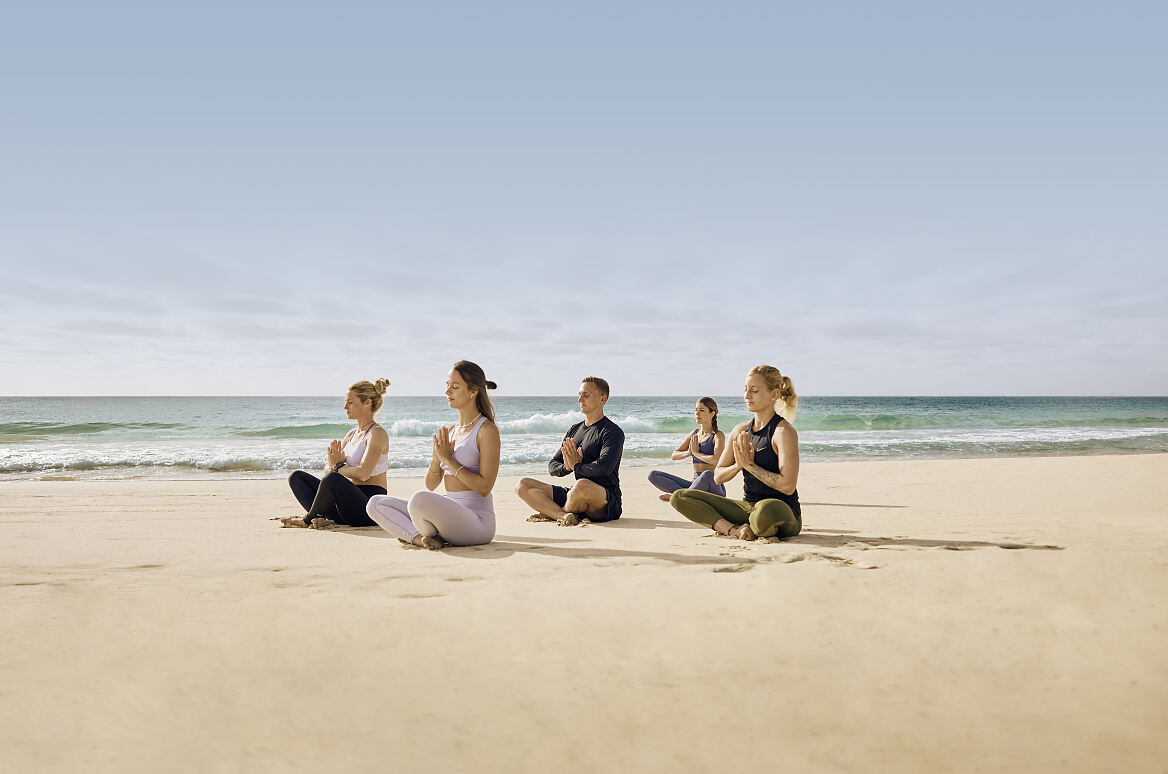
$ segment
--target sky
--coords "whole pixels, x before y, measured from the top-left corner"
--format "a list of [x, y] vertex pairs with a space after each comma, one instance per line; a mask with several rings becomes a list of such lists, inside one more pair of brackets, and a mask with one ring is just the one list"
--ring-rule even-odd
[[1168, 12], [1162, 4], [757, 2], [329, 2], [45, 2], [0, 11], [0, 395], [340, 395], [352, 380], [388, 377], [398, 395], [440, 394], [450, 363], [463, 357], [480, 363], [503, 395], [574, 394], [583, 375], [605, 376], [616, 394], [737, 394], [751, 365], [775, 364], [807, 395], [1168, 395]]

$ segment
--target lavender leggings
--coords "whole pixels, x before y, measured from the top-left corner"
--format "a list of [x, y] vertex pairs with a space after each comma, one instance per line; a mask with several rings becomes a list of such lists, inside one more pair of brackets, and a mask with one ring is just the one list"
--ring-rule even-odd
[[655, 470], [649, 473], [648, 480], [656, 488], [668, 494], [680, 489], [690, 489], [709, 492], [717, 495], [724, 496], [726, 491], [724, 485], [715, 483], [713, 471], [706, 471], [695, 475], [691, 482], [678, 476]]
[[496, 524], [491, 494], [484, 497], [469, 491], [449, 492], [445, 495], [424, 490], [415, 493], [408, 501], [401, 498], [385, 495], [371, 497], [366, 507], [367, 514], [378, 525], [398, 538], [410, 543], [419, 533], [429, 537], [440, 537], [454, 546], [482, 545], [490, 542], [494, 538]]

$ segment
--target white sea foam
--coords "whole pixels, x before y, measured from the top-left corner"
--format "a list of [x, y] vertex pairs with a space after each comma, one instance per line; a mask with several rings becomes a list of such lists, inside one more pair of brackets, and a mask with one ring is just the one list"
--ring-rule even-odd
[[555, 414], [546, 414], [538, 413], [523, 419], [498, 422], [500, 433], [509, 434], [563, 434], [574, 424], [583, 420], [585, 416], [579, 412], [567, 412]]
[[444, 424], [440, 422], [426, 421], [415, 419], [401, 419], [393, 422], [388, 431], [389, 435], [395, 437], [431, 437]]
[[630, 416], [620, 418], [613, 418], [613, 420], [626, 434], [631, 433], [657, 433], [658, 429], [655, 423]]

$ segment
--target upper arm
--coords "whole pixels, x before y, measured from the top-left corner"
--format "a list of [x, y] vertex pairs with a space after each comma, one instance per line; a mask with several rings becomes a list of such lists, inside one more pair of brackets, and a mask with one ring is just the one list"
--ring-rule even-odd
[[603, 455], [605, 452], [612, 453], [620, 453], [623, 449], [625, 438], [624, 432], [618, 427], [611, 427], [606, 434], [603, 442], [605, 447], [601, 450]]
[[690, 441], [694, 433], [690, 433], [690, 434], [684, 437], [684, 438], [675, 449], [675, 452], [685, 451], [689, 446]]
[[360, 467], [365, 468], [372, 469], [376, 466], [378, 458], [387, 453], [388, 449], [388, 435], [386, 431], [379, 426], [371, 433], [363, 455]]
[[493, 487], [500, 465], [501, 442], [499, 428], [492, 422], [484, 422], [479, 429], [476, 442], [480, 457], [479, 475]]
[[799, 472], [799, 453], [797, 432], [789, 423], [783, 422], [780, 426], [780, 432], [776, 432], [772, 438], [772, 445], [779, 458], [780, 471], [784, 477], [790, 477], [792, 484], [792, 492]]

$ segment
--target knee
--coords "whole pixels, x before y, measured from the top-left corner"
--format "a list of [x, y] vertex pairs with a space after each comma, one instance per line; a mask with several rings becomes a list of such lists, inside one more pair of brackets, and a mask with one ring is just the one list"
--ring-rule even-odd
[[705, 471], [699, 474], [695, 482], [696, 484], [709, 485], [715, 485], [713, 471]]
[[688, 500], [690, 489], [678, 489], [671, 493], [669, 503], [675, 509], [680, 511], [683, 503]]
[[322, 478], [321, 483], [322, 486], [328, 485], [329, 486], [333, 486], [346, 478], [339, 473], [340, 472], [333, 471], [328, 473]]
[[529, 491], [534, 481], [533, 479], [524, 477], [520, 479], [516, 484], [514, 489], [515, 493], [521, 497]]
[[606, 489], [588, 479], [581, 479], [570, 490], [562, 508], [568, 511], [593, 511], [606, 505], [608, 501]]
[[750, 515], [749, 521], [756, 534], [760, 537], [771, 537], [777, 535], [781, 537], [787, 537], [798, 534], [800, 525], [792, 510], [783, 502], [776, 500], [771, 500], [761, 503]]
[[593, 500], [605, 494], [604, 488], [589, 479], [580, 479], [572, 488], [570, 493], [575, 495]]
[[427, 504], [433, 502], [433, 498], [441, 498], [443, 496], [428, 490], [420, 490], [411, 495], [407, 503], [407, 510], [412, 513], [420, 508], [424, 510]]

